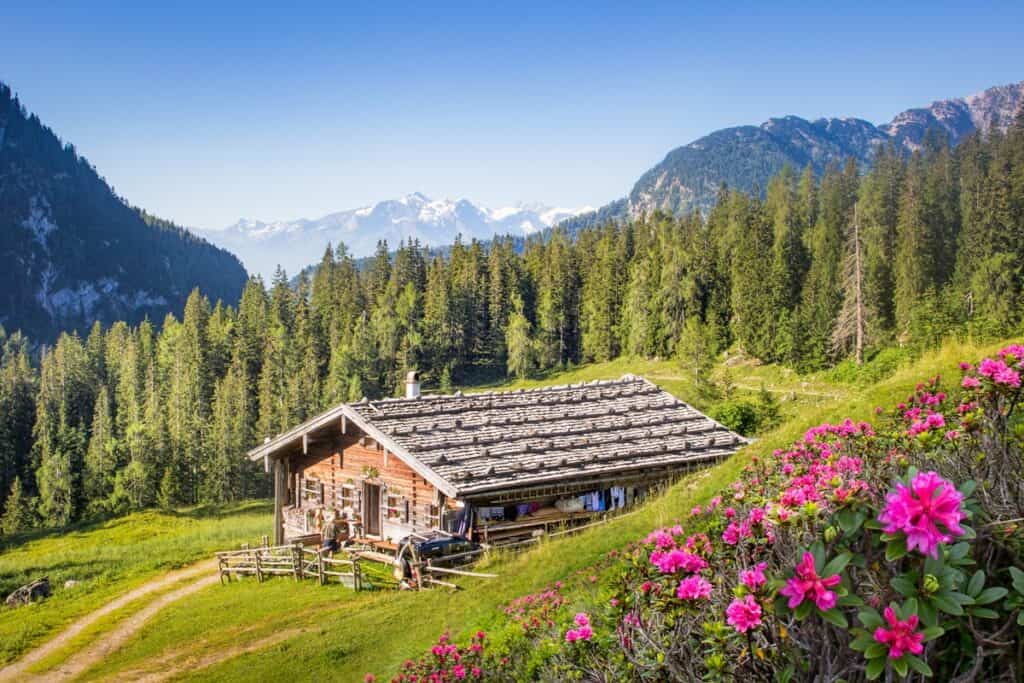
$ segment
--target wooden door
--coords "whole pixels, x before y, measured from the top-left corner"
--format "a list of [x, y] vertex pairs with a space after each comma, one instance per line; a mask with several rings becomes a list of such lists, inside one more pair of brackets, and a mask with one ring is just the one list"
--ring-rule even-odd
[[381, 489], [379, 485], [363, 483], [363, 518], [364, 534], [378, 536], [381, 534]]

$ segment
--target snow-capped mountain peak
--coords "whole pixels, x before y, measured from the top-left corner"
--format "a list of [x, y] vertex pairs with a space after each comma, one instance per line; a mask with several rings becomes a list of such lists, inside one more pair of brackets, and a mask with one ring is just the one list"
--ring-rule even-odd
[[425, 246], [441, 246], [452, 243], [459, 234], [465, 240], [475, 239], [486, 240], [498, 235], [510, 234], [520, 236], [536, 233], [567, 218], [592, 210], [589, 206], [576, 209], [551, 207], [535, 203], [521, 203], [511, 206], [495, 208], [482, 207], [466, 199], [432, 199], [419, 191], [398, 198], [327, 215], [320, 218], [265, 222], [245, 217], [225, 229], [201, 231], [209, 240], [232, 251], [240, 257], [250, 271], [269, 277], [280, 263], [290, 274], [318, 261], [328, 243], [336, 246], [342, 241], [356, 257], [371, 255], [380, 239], [395, 247], [403, 240], [417, 239]]

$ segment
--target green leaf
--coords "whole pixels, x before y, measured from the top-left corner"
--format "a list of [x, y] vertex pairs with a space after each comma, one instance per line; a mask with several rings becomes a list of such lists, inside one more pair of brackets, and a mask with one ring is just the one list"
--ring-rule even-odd
[[826, 557], [824, 545], [821, 541], [816, 541], [810, 546], [810, 551], [814, 558], [815, 564], [815, 568], [819, 575], [821, 575], [821, 571], [823, 567]]
[[972, 527], [965, 525], [961, 525], [963, 530], [963, 534], [959, 537], [965, 540], [971, 540], [976, 538], [976, 533]]
[[969, 498], [977, 488], [977, 483], [972, 480], [967, 480], [961, 484], [958, 490], [962, 494], [964, 498]]
[[892, 660], [892, 664], [895, 671], [902, 677], [906, 677], [908, 670], [907, 662], [904, 655], [898, 659]]
[[1018, 625], [1024, 626], [1024, 610], [1023, 610], [1018, 614], [1017, 621]]
[[949, 558], [952, 560], [962, 560], [968, 553], [971, 545], [965, 542], [960, 542], [949, 548]]
[[907, 575], [898, 575], [892, 579], [891, 584], [894, 589], [902, 595], [906, 597], [911, 597], [917, 595], [918, 589], [915, 581], [911, 580]]
[[1014, 566], [1009, 568], [1011, 575], [1013, 588], [1019, 593], [1024, 594], [1024, 572]]
[[857, 616], [862, 625], [869, 629], [873, 629], [882, 626], [884, 623], [882, 618], [877, 611], [869, 608], [860, 611]]
[[798, 620], [802, 620], [806, 618], [810, 613], [813, 606], [812, 602], [806, 600], [797, 607], [795, 611], [795, 615]]
[[983, 570], [978, 570], [972, 576], [966, 588], [966, 592], [968, 595], [975, 596], [981, 592], [984, 585], [985, 578], [985, 574]]
[[989, 587], [974, 597], [974, 604], [979, 605], [986, 605], [997, 601], [1008, 595], [1008, 589], [1001, 587]]
[[988, 619], [997, 619], [1000, 615], [996, 611], [986, 607], [972, 607], [970, 611], [971, 615], [979, 618]]
[[892, 562], [901, 558], [907, 554], [907, 548], [905, 540], [900, 537], [889, 542], [886, 547], [886, 560]]
[[852, 554], [848, 552], [844, 552], [834, 558], [825, 565], [820, 574], [824, 578], [830, 577], [843, 571], [852, 558]]
[[925, 628], [922, 632], [924, 635], [924, 643], [944, 635], [945, 631], [942, 627], [936, 626]]
[[841, 611], [837, 609], [831, 609], [826, 611], [819, 611], [823, 619], [836, 626], [845, 629], [849, 627], [848, 621]]
[[973, 597], [957, 591], [948, 591], [943, 595], [957, 602], [962, 605], [972, 605], [976, 603]]
[[864, 654], [867, 659], [874, 659], [887, 656], [888, 648], [885, 644], [875, 641], [870, 646], [866, 648]]
[[919, 615], [922, 623], [923, 623], [927, 626], [936, 626], [938, 622], [938, 615], [934, 606], [929, 602], [922, 602], [919, 607]]
[[838, 597], [837, 605], [841, 607], [861, 607], [866, 603], [858, 596], [853, 594]]
[[877, 658], [875, 659], [870, 659], [866, 667], [865, 673], [867, 678], [870, 680], [874, 680], [878, 678], [884, 670], [886, 665], [886, 658]]
[[932, 601], [936, 608], [947, 614], [955, 616], [960, 616], [964, 614], [964, 610], [959, 603], [944, 596], [940, 595], [933, 596]]
[[931, 677], [933, 673], [929, 666], [922, 660], [918, 657], [910, 654], [906, 654], [905, 658], [910, 667], [924, 676]]

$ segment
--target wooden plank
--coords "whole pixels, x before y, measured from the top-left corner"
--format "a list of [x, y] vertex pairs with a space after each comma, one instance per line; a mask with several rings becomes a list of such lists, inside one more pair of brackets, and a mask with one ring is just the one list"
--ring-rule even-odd
[[475, 572], [434, 566], [428, 563], [424, 568], [426, 571], [431, 573], [436, 572], [447, 574], [481, 578], [499, 578], [498, 574]]

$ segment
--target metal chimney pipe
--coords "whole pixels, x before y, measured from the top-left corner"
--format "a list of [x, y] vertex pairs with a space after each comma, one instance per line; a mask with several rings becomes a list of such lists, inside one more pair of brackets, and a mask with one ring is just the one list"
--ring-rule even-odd
[[409, 399], [420, 398], [420, 383], [418, 373], [417, 371], [408, 371], [406, 379], [406, 398]]

